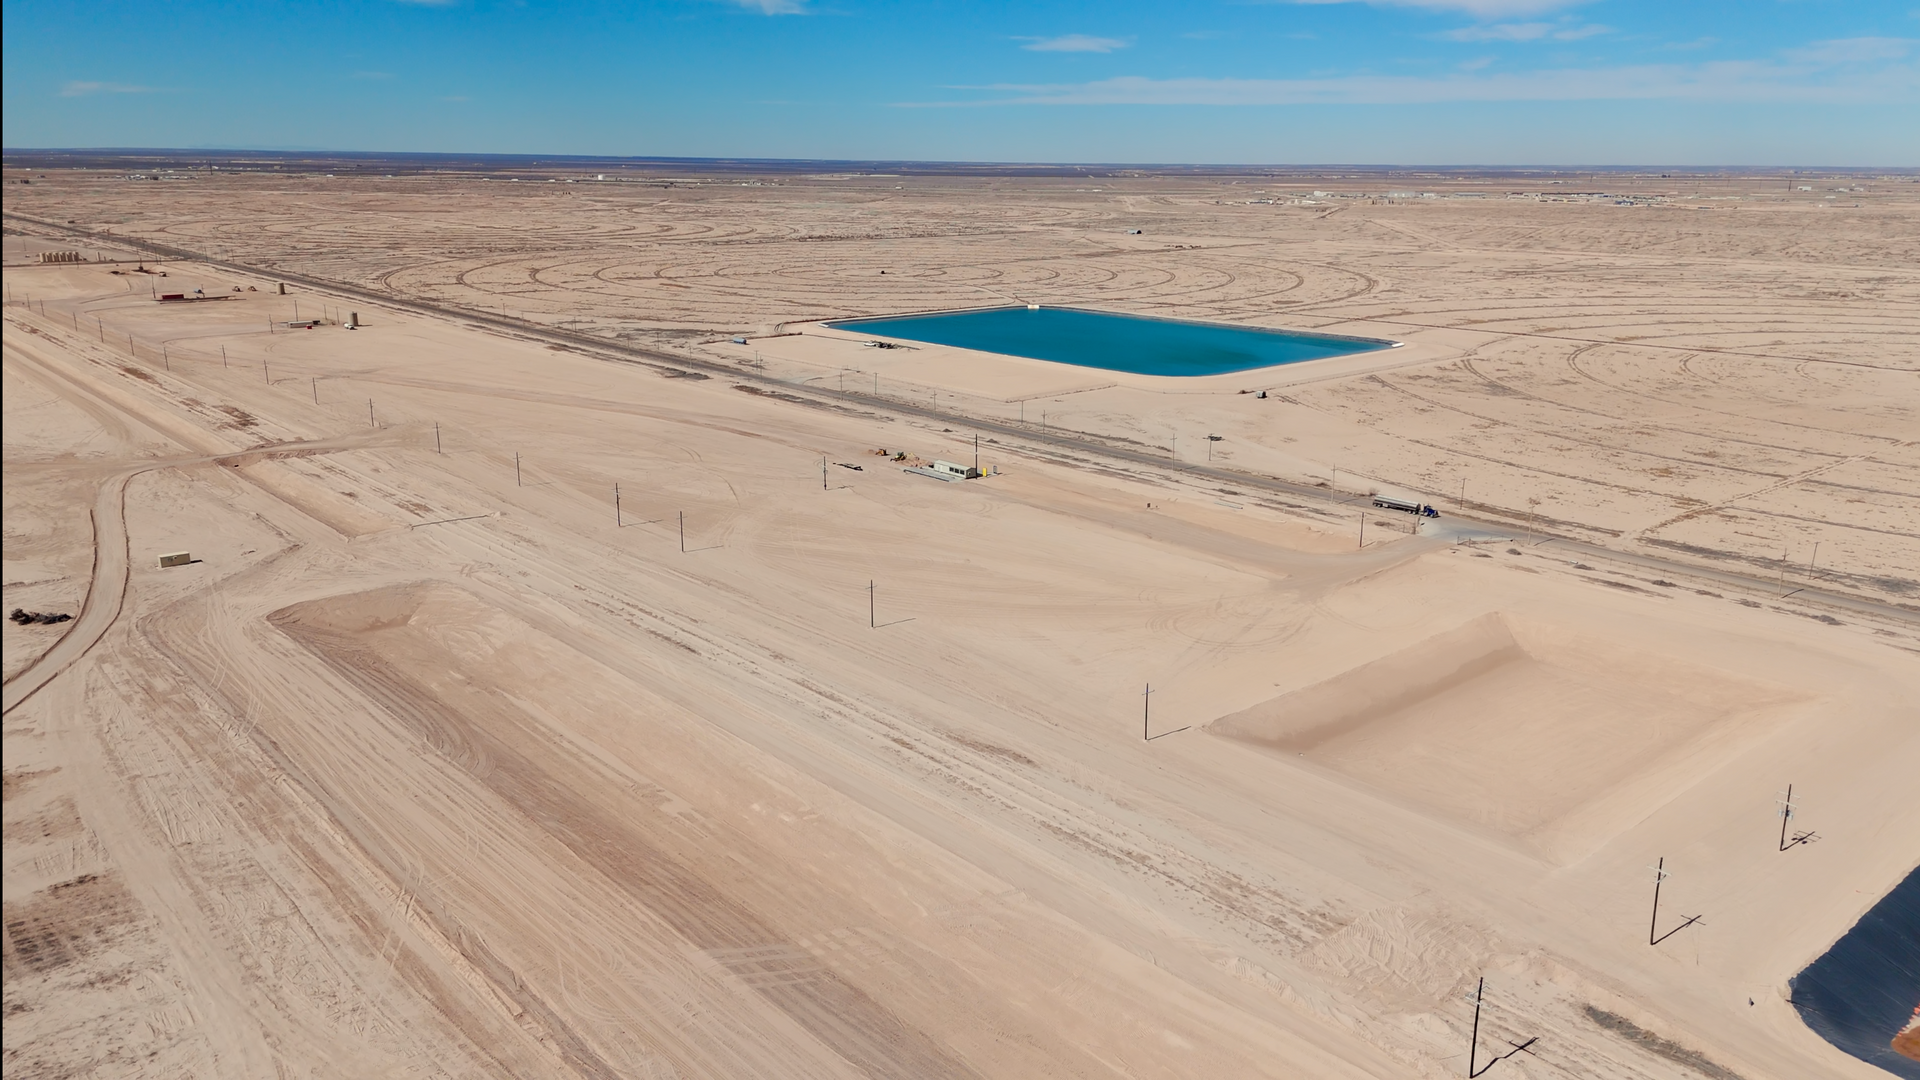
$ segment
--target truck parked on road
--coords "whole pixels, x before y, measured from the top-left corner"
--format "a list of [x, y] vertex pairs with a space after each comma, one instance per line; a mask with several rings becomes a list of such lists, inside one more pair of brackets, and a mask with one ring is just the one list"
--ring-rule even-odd
[[1440, 515], [1432, 506], [1412, 500], [1386, 495], [1378, 495], [1373, 496], [1373, 504], [1376, 508], [1396, 510], [1436, 519]]

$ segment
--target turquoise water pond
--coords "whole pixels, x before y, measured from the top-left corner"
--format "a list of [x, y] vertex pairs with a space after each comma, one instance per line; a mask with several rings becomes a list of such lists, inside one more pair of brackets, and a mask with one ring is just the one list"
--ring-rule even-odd
[[1391, 342], [1375, 339], [1327, 336], [1250, 327], [1135, 316], [1061, 307], [1013, 307], [959, 312], [835, 321], [827, 326], [882, 337], [971, 349], [1093, 368], [1156, 376], [1204, 376], [1239, 372], [1391, 347]]

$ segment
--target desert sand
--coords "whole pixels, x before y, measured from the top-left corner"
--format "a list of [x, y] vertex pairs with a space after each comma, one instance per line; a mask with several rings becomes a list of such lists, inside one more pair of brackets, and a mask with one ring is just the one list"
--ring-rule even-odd
[[[1750, 1080], [1880, 1076], [1804, 1027], [1785, 985], [1913, 866], [1920, 835], [1920, 457], [1920, 186], [1913, 179], [1395, 177], [745, 175], [683, 167], [602, 180], [569, 171], [371, 174], [37, 170], [5, 190], [5, 605], [77, 617], [5, 630], [6, 1069], [8, 1076], [1092, 1077], [1440, 1077], [1465, 1075], [1480, 979], [1479, 1063], [1501, 1076]], [[934, 347], [875, 349], [824, 319], [1009, 303], [1059, 304], [1394, 339], [1402, 348], [1239, 375], [1163, 380]], [[896, 457], [974, 461], [987, 476], [951, 484], [904, 472]], [[1417, 494], [1445, 515], [1428, 524], [1370, 506], [1372, 492]], [[1792, 783], [1804, 842], [1780, 851], [1776, 798]], [[1654, 864], [1670, 871], [1649, 943]]]

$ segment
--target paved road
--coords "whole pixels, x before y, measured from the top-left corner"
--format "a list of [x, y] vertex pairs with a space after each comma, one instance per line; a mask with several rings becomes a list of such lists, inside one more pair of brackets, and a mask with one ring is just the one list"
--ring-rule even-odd
[[[1145, 466], [1164, 472], [1303, 499], [1358, 504], [1365, 496], [1330, 492], [1324, 488], [1200, 464], [1186, 463], [1100, 439], [1096, 436], [970, 416], [859, 393], [785, 382], [732, 366], [630, 345], [481, 312], [437, 305], [323, 279], [212, 258], [200, 252], [142, 241], [139, 246], [167, 257], [203, 263], [254, 276], [297, 283], [316, 290], [437, 317], [490, 326], [515, 336], [578, 346], [603, 359], [697, 371], [780, 390], [787, 394], [923, 419], [1091, 457]], [[1704, 579], [1749, 593], [1912, 623], [1920, 623], [1920, 606], [1894, 604], [1805, 586], [1783, 592], [1778, 580], [1645, 554], [1618, 551], [1587, 542], [1533, 532], [1533, 537], [1580, 558], [1620, 562], [1665, 576]], [[1501, 537], [1521, 536], [1510, 523], [1455, 514], [1445, 519], [1454, 525]], [[93, 238], [89, 230], [7, 212], [6, 217], [64, 233]]]
[[[1655, 555], [1619, 551], [1587, 542], [1521, 530], [1502, 522], [1449, 513], [1443, 520], [1452, 533], [1464, 539], [1512, 539], [1590, 560], [1624, 563], [1665, 576], [1705, 579], [1743, 592], [1920, 624], [1920, 610], [1786, 582], [1785, 596], [1779, 580], [1685, 563]], [[943, 413], [905, 403], [866, 400], [890, 411], [1001, 434], [1110, 460], [1115, 459], [1245, 489], [1252, 489], [1303, 499], [1367, 506], [1371, 500], [1365, 495], [1336, 493], [1320, 487], [1204, 465], [1178, 462], [1161, 456], [1080, 437], [1035, 431], [1022, 426]], [[855, 398], [832, 391], [812, 391], [818, 396]]]

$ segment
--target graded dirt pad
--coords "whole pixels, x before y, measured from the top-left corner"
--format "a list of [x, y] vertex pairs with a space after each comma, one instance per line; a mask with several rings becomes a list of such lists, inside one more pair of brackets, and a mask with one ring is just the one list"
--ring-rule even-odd
[[[540, 827], [548, 837], [800, 1028], [859, 1071], [878, 1076], [958, 1077], [975, 1075], [729, 894], [741, 874], [774, 870], [773, 854], [758, 851], [738, 865], [697, 867], [714, 855], [700, 828], [686, 829], [653, 799], [633, 797], [631, 774], [592, 775], [546, 745], [553, 736], [607, 739], [606, 716], [637, 695], [614, 674], [529, 632], [463, 593], [439, 586], [400, 588], [297, 605], [269, 615], [269, 621], [314, 652], [503, 804]], [[668, 1054], [681, 1067], [732, 1072], [806, 1055], [777, 1044], [757, 1064], [747, 1052], [757, 1032], [776, 1026], [750, 1015], [727, 1037], [737, 1058], [701, 1061], [696, 1048]], [[494, 910], [484, 915], [535, 921], [484, 936], [503, 941], [541, 941], [538, 925], [563, 916], [559, 912]], [[542, 958], [505, 956], [478, 945], [470, 957], [479, 966], [524, 971]], [[577, 1035], [569, 1062], [590, 1073], [620, 1073]], [[524, 694], [546, 716], [592, 724], [587, 731], [548, 728], [510, 702]], [[738, 1005], [720, 988], [718, 1002], [676, 1003], [686, 1018]], [[392, 791], [400, 803], [371, 814], [389, 829], [404, 821], [406, 792]], [[619, 1029], [632, 1023], [629, 1010], [658, 1011], [659, 1002], [630, 1002], [607, 1017]], [[556, 972], [556, 984], [541, 988], [518, 981], [531, 999], [565, 993], [566, 973]], [[472, 926], [485, 916], [443, 909], [434, 913], [454, 925]], [[644, 753], [630, 738], [610, 744], [614, 752]], [[420, 895], [422, 903], [439, 906], [443, 897]], [[627, 1056], [645, 1054], [645, 1044], [627, 1048]]]
[[[1771, 730], [1782, 708], [1801, 704], [1807, 695], [1674, 659], [1491, 614], [1334, 677], [1216, 721], [1209, 731], [1325, 764], [1390, 796], [1413, 800], [1477, 824], [1564, 850], [1564, 844], [1545, 843], [1563, 818], [1634, 780], [1632, 797], [1611, 800], [1628, 823], [1646, 814], [1653, 789], [1683, 787], [1685, 779]], [[1578, 842], [1591, 845], [1596, 822], [1588, 812]]]
[[[1789, 1080], [1873, 1075], [1801, 1024], [1785, 985], [1913, 866], [1920, 812], [1903, 793], [1920, 762], [1914, 463], [1915, 197], [1901, 177], [1825, 210], [1825, 192], [1720, 200], [1770, 178], [1615, 178], [1628, 205], [1554, 195], [1545, 179], [1292, 177], [742, 176], [544, 184], [424, 172], [389, 179], [244, 171], [137, 188], [107, 173], [57, 171], [9, 201], [4, 355], [6, 606], [76, 613], [61, 627], [5, 627], [6, 1074], [186, 1077], [1454, 1077], [1467, 1067], [1474, 989], [1486, 978], [1477, 1060], [1536, 1038], [1495, 1071], [1520, 1078]], [[1397, 338], [1391, 357], [1176, 384], [930, 348], [875, 350], [809, 319], [1023, 299]], [[141, 237], [276, 269], [135, 260]], [[901, 470], [911, 460], [974, 461], [987, 476], [946, 484]], [[1371, 489], [1431, 496], [1438, 523], [1371, 507]], [[163, 305], [150, 270], [232, 301]], [[20, 266], [44, 244], [129, 260]], [[1797, 811], [1783, 852], [1775, 800], [1792, 783]], [[1650, 947], [1651, 873], [1669, 873]]]

